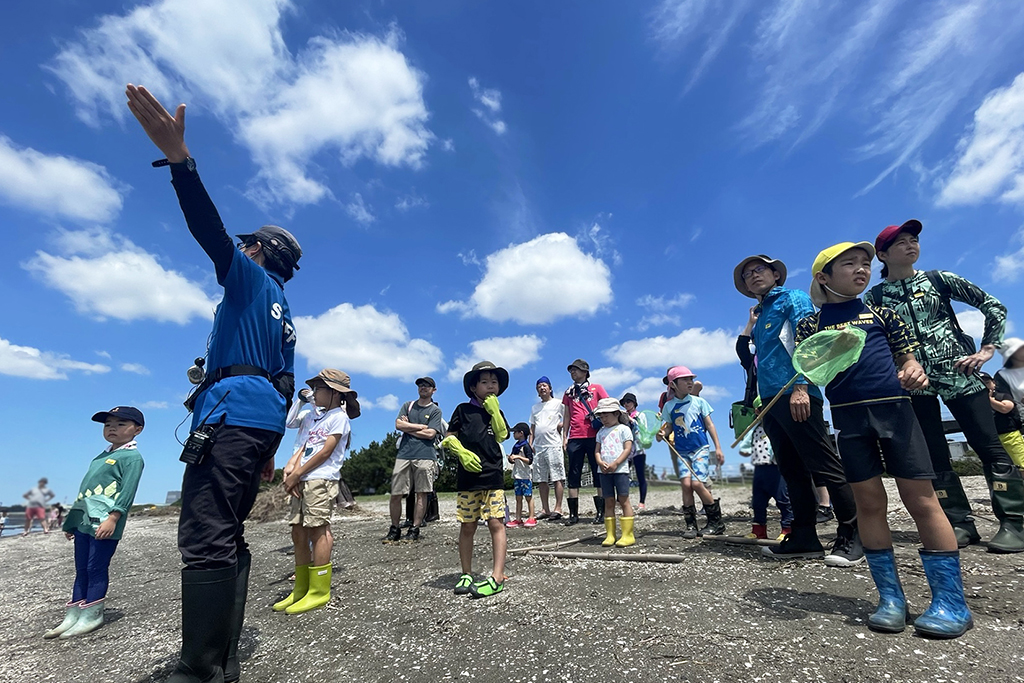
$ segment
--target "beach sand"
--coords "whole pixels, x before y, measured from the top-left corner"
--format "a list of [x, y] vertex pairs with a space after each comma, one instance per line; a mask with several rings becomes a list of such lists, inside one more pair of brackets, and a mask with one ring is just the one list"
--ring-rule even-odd
[[[327, 608], [295, 617], [272, 612], [269, 605], [289, 593], [293, 561], [287, 526], [282, 520], [246, 525], [254, 557], [249, 602], [241, 646], [243, 682], [423, 681], [961, 681], [1024, 681], [1024, 555], [995, 555], [976, 545], [963, 551], [965, 587], [977, 626], [955, 641], [930, 641], [912, 634], [883, 635], [870, 632], [864, 624], [877, 599], [866, 565], [850, 569], [828, 568], [820, 561], [779, 563], [761, 557], [760, 547], [681, 539], [678, 487], [653, 487], [647, 513], [637, 518], [638, 545], [616, 554], [682, 554], [687, 560], [678, 564], [602, 561], [509, 556], [507, 590], [493, 598], [474, 601], [451, 593], [459, 572], [453, 500], [441, 500], [442, 521], [425, 527], [419, 544], [382, 545], [388, 524], [384, 500], [361, 501], [359, 511], [340, 516], [335, 524], [333, 600]], [[140, 516], [132, 518], [112, 564], [104, 627], [92, 635], [64, 641], [43, 641], [42, 633], [60, 621], [73, 577], [72, 545], [59, 534], [6, 539], [0, 544], [3, 599], [0, 603], [0, 682], [161, 681], [174, 665], [180, 643], [180, 562], [175, 543], [175, 517]], [[926, 608], [929, 594], [917, 554], [917, 535], [890, 482], [890, 513], [901, 576], [914, 615]], [[585, 537], [564, 550], [601, 553], [599, 528], [586, 523], [570, 528], [541, 521], [537, 528], [508, 530], [510, 549]], [[749, 487], [731, 486], [719, 489], [730, 534], [749, 532]], [[996, 530], [982, 477], [965, 478], [984, 538]], [[481, 577], [490, 567], [490, 540], [484, 528], [478, 530], [475, 568]], [[584, 494], [580, 507], [590, 520], [592, 500]], [[834, 525], [818, 527], [824, 540], [833, 538]], [[768, 528], [778, 530], [777, 516], [772, 516]]]

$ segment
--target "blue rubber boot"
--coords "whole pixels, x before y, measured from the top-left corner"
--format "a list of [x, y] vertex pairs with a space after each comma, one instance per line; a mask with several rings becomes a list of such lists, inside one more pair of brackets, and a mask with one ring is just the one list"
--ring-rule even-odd
[[932, 601], [928, 609], [913, 622], [917, 633], [923, 636], [942, 639], [957, 638], [973, 627], [973, 619], [965, 600], [962, 582], [959, 551], [939, 551], [919, 550], [923, 566], [932, 594]]
[[907, 623], [907, 606], [904, 594], [897, 572], [893, 549], [889, 548], [880, 550], [863, 549], [879, 595], [878, 609], [868, 618], [868, 628], [874, 631], [886, 633], [899, 633], [904, 631]]

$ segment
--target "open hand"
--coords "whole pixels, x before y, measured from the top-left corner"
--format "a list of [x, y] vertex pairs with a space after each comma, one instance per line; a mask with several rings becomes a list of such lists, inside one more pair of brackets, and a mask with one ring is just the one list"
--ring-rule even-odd
[[190, 155], [184, 141], [185, 119], [185, 104], [179, 104], [173, 117], [145, 87], [128, 84], [126, 88], [127, 103], [129, 108], [151, 140], [164, 154], [170, 163], [180, 163]]

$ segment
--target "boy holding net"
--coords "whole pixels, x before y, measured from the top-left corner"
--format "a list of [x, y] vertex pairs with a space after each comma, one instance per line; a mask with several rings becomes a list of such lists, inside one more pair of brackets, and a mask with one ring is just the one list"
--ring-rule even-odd
[[902, 632], [907, 624], [907, 605], [896, 570], [891, 533], [887, 521], [887, 496], [881, 477], [884, 470], [895, 478], [900, 497], [915, 522], [924, 548], [919, 551], [932, 594], [931, 606], [913, 623], [918, 634], [938, 638], [957, 638], [974, 624], [964, 598], [956, 539], [932, 488], [933, 474], [924, 435], [916, 419], [907, 391], [927, 387], [928, 379], [913, 353], [918, 345], [910, 329], [892, 309], [866, 306], [859, 298], [869, 282], [874, 251], [872, 244], [844, 242], [821, 251], [813, 263], [810, 296], [820, 310], [804, 318], [797, 327], [796, 340], [798, 344], [823, 330], [857, 329], [863, 333], [863, 346], [852, 363], [826, 381], [826, 395], [830, 401], [839, 454], [856, 502], [860, 537], [880, 598], [878, 609], [868, 619], [869, 629], [884, 632]]

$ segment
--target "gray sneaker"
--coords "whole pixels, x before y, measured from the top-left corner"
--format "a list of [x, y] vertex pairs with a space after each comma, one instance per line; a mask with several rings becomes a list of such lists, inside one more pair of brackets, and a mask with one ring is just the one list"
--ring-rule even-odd
[[833, 543], [831, 552], [824, 559], [825, 565], [836, 567], [851, 567], [865, 563], [865, 558], [863, 548], [856, 528], [840, 525], [836, 538]]

